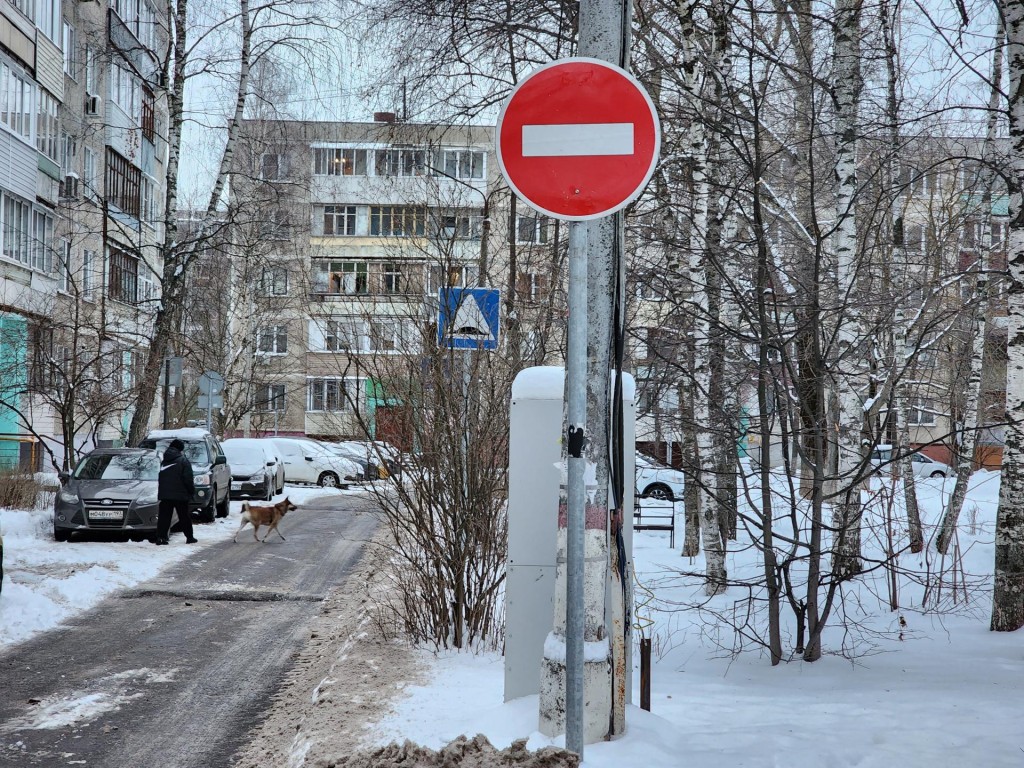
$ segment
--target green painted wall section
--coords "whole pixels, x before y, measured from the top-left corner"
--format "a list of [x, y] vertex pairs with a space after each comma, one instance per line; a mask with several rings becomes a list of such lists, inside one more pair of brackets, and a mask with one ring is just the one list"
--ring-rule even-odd
[[[14, 314], [0, 312], [0, 435], [21, 433], [18, 415], [10, 408], [5, 406], [5, 402], [20, 408], [23, 393], [27, 382], [27, 348], [28, 326], [26, 318]], [[0, 467], [15, 466], [18, 462], [20, 445], [18, 441], [0, 438]]]

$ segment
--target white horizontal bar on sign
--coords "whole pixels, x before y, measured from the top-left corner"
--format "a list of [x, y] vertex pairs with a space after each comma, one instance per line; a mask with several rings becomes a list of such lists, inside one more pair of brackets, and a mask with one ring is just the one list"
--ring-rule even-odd
[[634, 154], [634, 123], [595, 123], [593, 124], [568, 124], [522, 125], [522, 153], [524, 157], [584, 156], [630, 155]]

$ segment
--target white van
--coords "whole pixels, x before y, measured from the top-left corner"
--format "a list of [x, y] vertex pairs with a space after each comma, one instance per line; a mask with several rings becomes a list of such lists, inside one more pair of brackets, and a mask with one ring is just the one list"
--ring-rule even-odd
[[284, 458], [285, 481], [289, 483], [308, 483], [326, 487], [336, 487], [346, 482], [354, 482], [361, 479], [362, 472], [360, 467], [353, 461], [331, 453], [313, 441], [300, 438], [272, 437], [265, 437], [260, 439], [272, 442]]

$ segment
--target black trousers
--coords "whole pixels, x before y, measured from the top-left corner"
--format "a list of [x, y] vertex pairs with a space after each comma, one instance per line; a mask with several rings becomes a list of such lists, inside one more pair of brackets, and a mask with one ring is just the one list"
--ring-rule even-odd
[[176, 510], [181, 531], [185, 534], [187, 539], [193, 538], [193, 529], [191, 515], [189, 511], [189, 505], [187, 500], [172, 500], [164, 499], [159, 502], [157, 533], [157, 539], [168, 539], [172, 513]]

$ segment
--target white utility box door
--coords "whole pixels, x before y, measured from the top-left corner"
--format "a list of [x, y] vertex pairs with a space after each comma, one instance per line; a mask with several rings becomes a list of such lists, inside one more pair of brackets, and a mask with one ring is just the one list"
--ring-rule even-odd
[[[508, 486], [508, 555], [505, 591], [506, 626], [505, 645], [505, 701], [539, 693], [544, 642], [553, 627], [557, 521], [558, 516], [564, 383], [563, 367], [544, 366], [525, 369], [519, 373], [513, 383], [511, 396]], [[635, 382], [631, 375], [623, 374], [624, 471], [625, 481], [625, 547], [632, 575], [632, 519], [635, 485]]]

